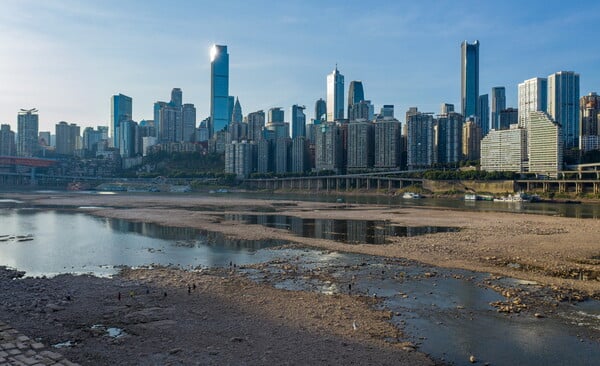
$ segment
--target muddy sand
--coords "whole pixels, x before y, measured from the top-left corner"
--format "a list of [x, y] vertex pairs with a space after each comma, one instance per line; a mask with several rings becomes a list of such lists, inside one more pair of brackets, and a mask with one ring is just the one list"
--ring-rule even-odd
[[[391, 314], [373, 309], [373, 299], [346, 295], [331, 295], [279, 290], [267, 285], [253, 283], [234, 271], [215, 269], [194, 272], [162, 268], [125, 270], [111, 279], [64, 275], [49, 279], [29, 278], [18, 281], [7, 280], [16, 273], [2, 269], [1, 293], [0, 318], [24, 333], [51, 345], [71, 340], [76, 346], [59, 349], [71, 361], [87, 364], [409, 364], [432, 364], [431, 360], [415, 350], [389, 321]], [[37, 207], [75, 209], [81, 206], [97, 206], [105, 208], [85, 211], [98, 216], [217, 231], [242, 239], [279, 239], [324, 249], [382, 256], [406, 258], [441, 267], [468, 269], [541, 282], [561, 296], [600, 297], [600, 221], [533, 215], [461, 211], [427, 208], [395, 208], [373, 205], [348, 205], [295, 201], [274, 201], [190, 195], [87, 195], [71, 194], [45, 195], [13, 194], [4, 197], [19, 199]], [[284, 230], [223, 220], [221, 213], [266, 213], [307, 218], [320, 218], [386, 220], [403, 226], [458, 226], [461, 231], [410, 237], [391, 237], [388, 245], [352, 245], [326, 240], [298, 237]], [[106, 328], [122, 328], [126, 334], [116, 338], [107, 336]]]

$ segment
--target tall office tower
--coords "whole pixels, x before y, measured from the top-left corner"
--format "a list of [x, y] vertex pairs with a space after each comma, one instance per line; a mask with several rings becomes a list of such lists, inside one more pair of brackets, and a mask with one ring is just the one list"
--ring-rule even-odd
[[337, 173], [342, 173], [343, 167], [343, 134], [341, 129], [335, 122], [325, 122], [318, 126], [316, 135], [315, 152], [315, 166], [317, 171], [333, 171]]
[[260, 110], [255, 112], [249, 113], [247, 117], [248, 129], [248, 135], [247, 133], [248, 140], [257, 141], [262, 139], [262, 132], [265, 125], [265, 115], [264, 111]]
[[213, 45], [210, 52], [211, 66], [211, 98], [210, 105], [211, 115], [209, 130], [209, 137], [212, 138], [216, 131], [220, 131], [227, 127], [230, 120], [230, 115], [231, 109], [228, 110], [229, 102], [229, 56], [227, 52], [227, 46], [221, 45]]
[[579, 146], [579, 108], [580, 86], [580, 79], [579, 74], [569, 71], [561, 71], [548, 76], [548, 94], [547, 111], [550, 117], [561, 126], [564, 140], [564, 149], [570, 149], [575, 148]]
[[351, 81], [349, 86], [348, 101], [348, 119], [350, 119], [350, 115], [352, 107], [360, 102], [365, 100], [364, 91], [362, 81]]
[[397, 119], [391, 118], [381, 119], [375, 121], [374, 146], [374, 166], [377, 168], [394, 169], [399, 168], [401, 164], [400, 160], [402, 148], [401, 143], [401, 124]]
[[178, 107], [182, 107], [182, 90], [179, 88], [173, 88], [171, 94], [171, 104], [174, 106]]
[[506, 108], [506, 100], [505, 87], [493, 87], [491, 94], [491, 128], [496, 130], [500, 130], [500, 112]]
[[482, 132], [482, 136], [484, 136], [488, 133], [490, 128], [489, 117], [489, 101], [488, 94], [485, 94], [478, 97], [477, 120], [481, 128]]
[[557, 173], [562, 170], [563, 160], [563, 129], [560, 124], [552, 119], [547, 113], [540, 111], [535, 111], [530, 113], [528, 136], [529, 172], [541, 174], [553, 177], [557, 177]]
[[348, 124], [347, 149], [347, 166], [348, 170], [362, 170], [372, 168], [374, 164], [374, 125], [371, 121], [361, 120], [359, 121], [353, 121]]
[[231, 118], [231, 122], [234, 123], [242, 123], [243, 119], [242, 108], [238, 98], [236, 96], [232, 111]]
[[75, 124], [69, 124], [64, 121], [60, 121], [56, 126], [55, 135], [56, 133], [56, 153], [60, 155], [73, 155], [75, 150], [77, 146], [77, 142], [79, 138], [80, 134], [80, 127]]
[[337, 66], [330, 75], [327, 76], [327, 121], [335, 121], [344, 119], [344, 76], [338, 71]]
[[315, 102], [315, 115], [314, 117], [315, 121], [327, 120], [326, 119], [327, 109], [327, 105], [325, 101], [321, 98]]
[[308, 148], [308, 141], [305, 136], [295, 137], [292, 141], [291, 154], [291, 172], [302, 173], [308, 171], [310, 167], [309, 163]]
[[229, 96], [228, 99], [228, 107], [227, 105], [228, 113], [228, 124], [233, 122], [233, 112], [235, 105], [235, 97], [233, 96]]
[[[194, 104], [185, 103], [182, 107], [182, 129], [183, 127], [182, 136], [182, 141], [189, 142], [195, 142], [196, 118], [196, 109]], [[155, 136], [153, 135], [147, 135], [150, 136]]]
[[519, 127], [527, 129], [529, 113], [533, 111], [547, 111], [547, 79], [543, 78], [531, 78], [518, 85], [518, 120]]
[[348, 119], [350, 122], [360, 120], [364, 120], [371, 121], [373, 118], [372, 114], [373, 110], [373, 106], [370, 101], [364, 100], [359, 102], [352, 105], [349, 109], [348, 115]]
[[274, 145], [271, 140], [261, 139], [257, 141], [257, 165], [256, 171], [259, 173], [265, 173], [273, 171], [273, 147]]
[[119, 151], [122, 158], [129, 158], [134, 156], [141, 152], [141, 147], [140, 149], [141, 142], [141, 138], [139, 134], [138, 124], [131, 120], [127, 121], [123, 121], [120, 125], [120, 136]]
[[27, 110], [21, 109], [18, 114], [17, 133], [17, 155], [19, 156], [30, 157], [35, 155], [39, 151], [38, 136], [39, 117], [37, 113], [38, 109], [33, 109]]
[[463, 116], [457, 113], [449, 112], [451, 113], [439, 115], [437, 119], [437, 123], [435, 129], [435, 162], [443, 164], [452, 163], [456, 163], [462, 160], [462, 134]]
[[383, 105], [383, 106], [380, 111], [380, 118], [386, 118], [386, 117], [390, 118], [394, 118], [394, 105]]
[[104, 135], [104, 131], [100, 125], [96, 131], [91, 127], [86, 127], [83, 132], [83, 137], [82, 141], [83, 149], [88, 156], [94, 156], [98, 145], [101, 141], [107, 139]]
[[434, 120], [431, 113], [419, 113], [410, 115], [406, 122], [407, 130], [407, 159], [408, 169], [430, 168], [434, 161]]
[[0, 127], [0, 156], [12, 156], [16, 155], [15, 133], [11, 129], [10, 125], [6, 124], [2, 124]]
[[499, 115], [498, 128], [495, 130], [504, 130], [509, 129], [512, 124], [518, 124], [518, 110], [514, 108], [507, 108], [500, 111]]
[[600, 126], [599, 121], [598, 114], [600, 114], [600, 96], [593, 92], [587, 95], [580, 98], [579, 106], [580, 110], [580, 136], [600, 135]]
[[464, 159], [469, 160], [478, 160], [480, 157], [480, 145], [482, 137], [482, 132], [480, 127], [473, 118], [468, 118], [463, 125], [462, 148], [462, 152]]
[[282, 108], [278, 107], [274, 107], [269, 109], [268, 114], [268, 122], [269, 124], [276, 123], [283, 123], [284, 121], [284, 111]]
[[473, 44], [469, 44], [466, 40], [461, 45], [461, 110], [462, 114], [465, 118], [477, 114], [477, 103], [479, 95], [479, 41], [475, 41]]
[[488, 171], [505, 171], [521, 173], [525, 171], [525, 162], [528, 158], [527, 151], [527, 134], [525, 129], [519, 128], [517, 124], [513, 124], [510, 129], [496, 129], [492, 131], [481, 140], [481, 170]]
[[291, 109], [291, 120], [292, 138], [301, 137], [306, 137], [306, 117], [304, 112], [305, 106], [293, 105]]
[[275, 172], [281, 174], [289, 172], [291, 168], [291, 152], [292, 140], [288, 137], [280, 137], [275, 140], [275, 156], [274, 154]]
[[454, 105], [455, 104], [444, 103], [442, 105], [441, 103], [440, 114], [443, 114], [441, 115], [452, 113], [450, 112], [455, 112]]
[[118, 134], [119, 132], [119, 126], [120, 122], [125, 120], [129, 120], [133, 118], [132, 113], [132, 98], [122, 94], [120, 94], [111, 96], [111, 122], [110, 127], [111, 131], [112, 143], [113, 147], [118, 148], [119, 138]]

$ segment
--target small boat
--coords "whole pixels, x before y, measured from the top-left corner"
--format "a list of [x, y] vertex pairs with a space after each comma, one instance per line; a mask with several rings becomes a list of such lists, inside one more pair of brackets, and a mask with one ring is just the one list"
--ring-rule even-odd
[[402, 197], [402, 198], [407, 199], [419, 199], [423, 197], [420, 194], [412, 192], [405, 192]]
[[532, 201], [530, 197], [522, 193], [516, 193], [516, 194], [505, 196], [498, 198], [494, 198], [494, 202], [516, 203], [528, 202]]
[[476, 194], [465, 194], [464, 196], [464, 200], [467, 201], [476, 201], [478, 198]]

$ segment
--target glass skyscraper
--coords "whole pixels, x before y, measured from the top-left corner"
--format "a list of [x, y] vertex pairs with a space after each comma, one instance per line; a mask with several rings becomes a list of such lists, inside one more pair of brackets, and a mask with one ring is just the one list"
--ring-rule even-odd
[[506, 102], [505, 87], [493, 87], [491, 94], [491, 113], [492, 119], [491, 124], [492, 122], [491, 128], [496, 130], [500, 130], [500, 112], [506, 109]]
[[18, 134], [17, 141], [17, 155], [19, 156], [30, 157], [35, 155], [38, 151], [38, 133], [39, 121], [38, 110], [34, 108], [29, 110], [21, 109], [18, 114], [17, 125], [17, 130]]
[[579, 147], [579, 110], [580, 84], [579, 75], [571, 71], [561, 71], [548, 76], [547, 109], [548, 113], [556, 122], [560, 124], [563, 130], [564, 146], [567, 149]]
[[305, 127], [306, 129], [306, 117], [304, 113], [305, 106], [293, 105], [291, 111], [291, 115], [292, 117], [291, 122], [292, 138], [302, 137], [306, 137]]
[[462, 109], [461, 111], [464, 117], [475, 116], [477, 112], [477, 106], [479, 94], [479, 41], [475, 41], [473, 44], [469, 44], [466, 40], [461, 45], [461, 101]]
[[482, 132], [482, 136], [486, 136], [490, 129], [489, 118], [489, 98], [487, 93], [478, 97], [477, 112], [477, 121], [481, 128]]
[[111, 128], [113, 147], [119, 147], [119, 130], [120, 122], [130, 120], [132, 119], [132, 98], [122, 94], [113, 95], [111, 99]]
[[348, 103], [348, 119], [350, 119], [351, 110], [354, 105], [360, 102], [365, 100], [363, 85], [361, 81], [351, 81], [349, 86]]
[[344, 76], [338, 71], [337, 66], [332, 73], [327, 76], [327, 121], [336, 121], [344, 118]]
[[211, 121], [209, 129], [209, 134], [211, 138], [215, 132], [223, 130], [229, 124], [231, 109], [229, 109], [229, 56], [227, 52], [227, 46], [219, 45], [213, 45], [210, 52], [211, 66], [211, 100], [210, 104], [211, 112]]
[[316, 101], [315, 106], [315, 118], [314, 116], [315, 121], [320, 121], [324, 114], [326, 117], [327, 109], [326, 101], [321, 98], [320, 99]]

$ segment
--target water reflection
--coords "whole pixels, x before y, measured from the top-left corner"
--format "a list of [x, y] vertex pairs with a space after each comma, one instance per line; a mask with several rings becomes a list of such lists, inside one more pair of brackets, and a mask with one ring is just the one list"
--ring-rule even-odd
[[270, 215], [225, 214], [220, 216], [226, 220], [243, 222], [247, 224], [257, 224], [291, 231], [296, 236], [331, 240], [351, 244], [365, 243], [370, 244], [386, 244], [389, 237], [407, 237], [444, 232], [455, 232], [460, 230], [456, 227], [430, 226], [401, 226], [382, 220], [351, 220], [329, 219], [302, 218], [291, 216], [270, 214]]

